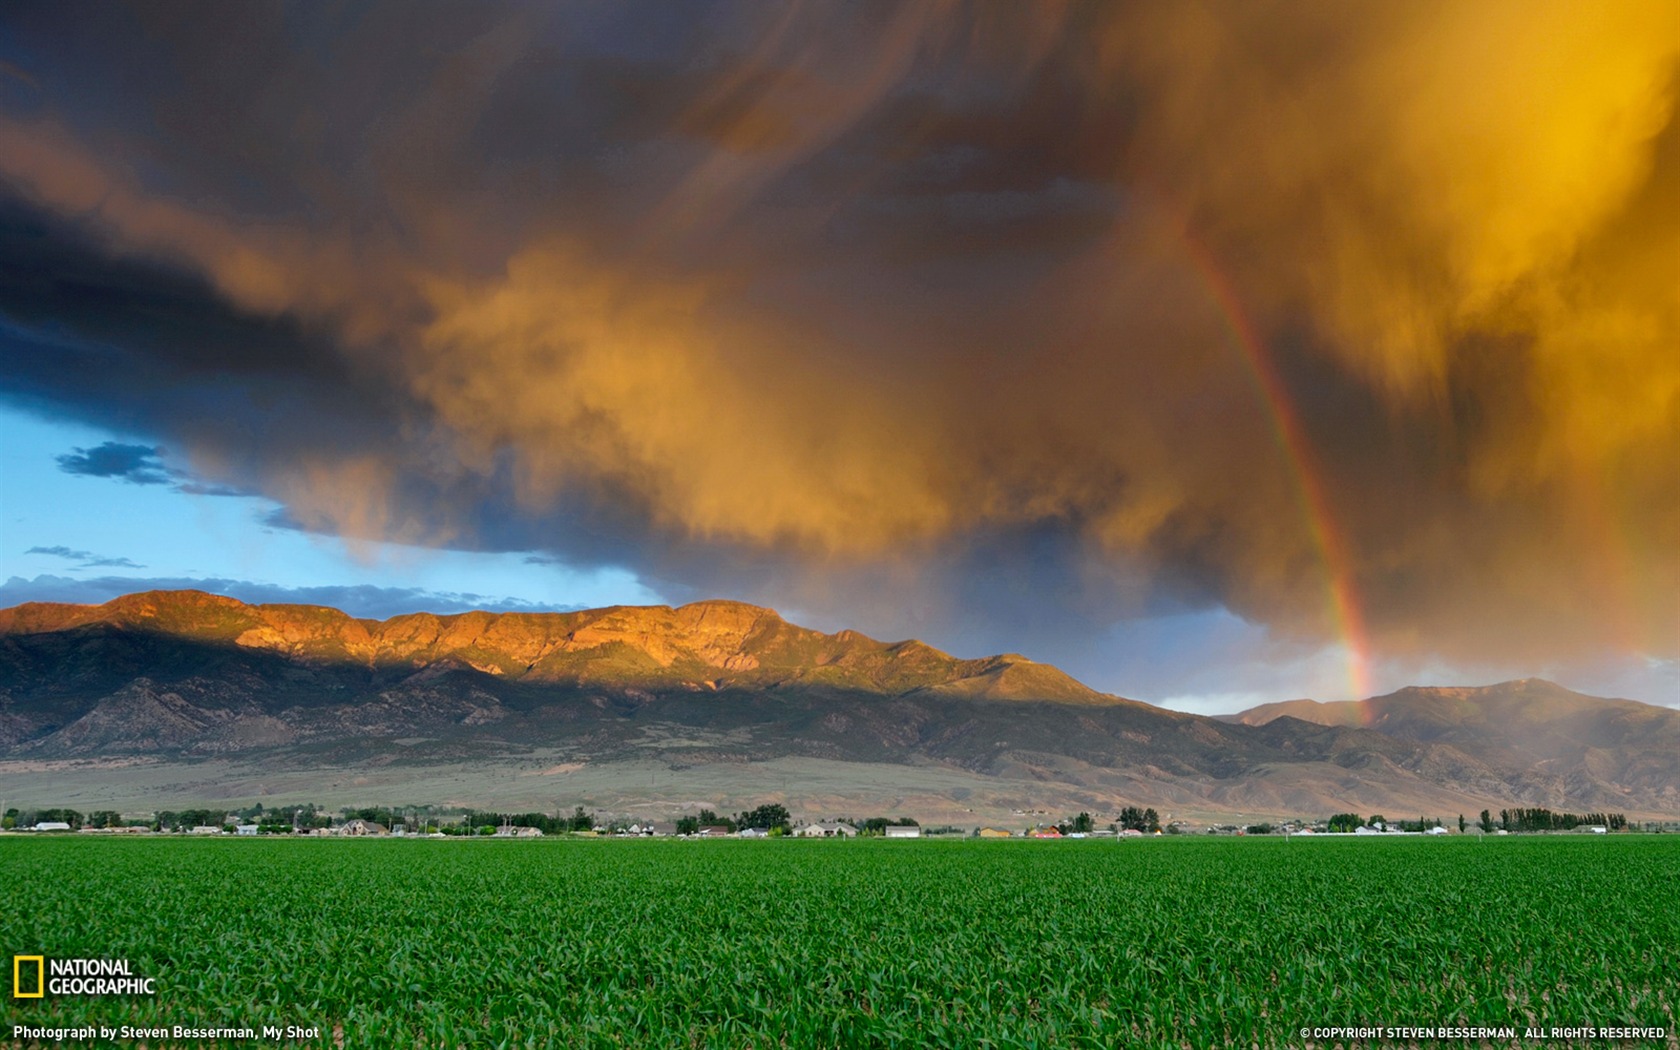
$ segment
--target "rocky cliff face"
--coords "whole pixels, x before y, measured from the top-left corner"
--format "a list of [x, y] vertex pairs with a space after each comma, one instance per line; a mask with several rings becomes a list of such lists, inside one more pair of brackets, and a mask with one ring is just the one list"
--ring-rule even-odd
[[1090, 689], [1054, 668], [1011, 655], [961, 661], [917, 641], [885, 644], [849, 630], [830, 635], [789, 624], [769, 609], [731, 601], [703, 601], [680, 607], [616, 607], [572, 613], [535, 614], [474, 612], [446, 617], [421, 612], [381, 621], [358, 620], [331, 608], [290, 605], [250, 606], [228, 598], [196, 592], [152, 592], [122, 597], [99, 607], [35, 603], [0, 611], [0, 638], [90, 633], [102, 629], [210, 647], [224, 646], [276, 655], [312, 666], [384, 670], [453, 665], [523, 683], [665, 686], [716, 691], [731, 686], [803, 682], [897, 694], [924, 688], [973, 698], [1047, 700], [1088, 705], [1121, 702]]

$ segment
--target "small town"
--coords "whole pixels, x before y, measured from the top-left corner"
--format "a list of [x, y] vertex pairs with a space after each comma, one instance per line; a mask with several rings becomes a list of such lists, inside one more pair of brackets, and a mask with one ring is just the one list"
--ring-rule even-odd
[[274, 836], [368, 838], [536, 838], [559, 835], [594, 838], [766, 839], [770, 838], [1003, 839], [1140, 839], [1159, 836], [1318, 837], [1505, 835], [1516, 833], [1604, 834], [1634, 830], [1656, 833], [1680, 829], [1680, 825], [1641, 823], [1635, 829], [1622, 813], [1571, 814], [1538, 809], [1483, 810], [1476, 818], [1399, 820], [1345, 813], [1318, 820], [1296, 819], [1277, 822], [1203, 824], [1161, 817], [1153, 808], [1126, 807], [1106, 821], [1086, 811], [1056, 822], [1039, 821], [1023, 825], [923, 826], [913, 817], [795, 819], [782, 804], [770, 803], [728, 816], [707, 808], [672, 820], [607, 817], [576, 806], [571, 814], [493, 813], [467, 809], [345, 807], [334, 814], [310, 805], [265, 810], [261, 805], [235, 811], [199, 810], [154, 812], [149, 818], [133, 818], [114, 811], [79, 812], [71, 809], [6, 810], [0, 832], [105, 835]]

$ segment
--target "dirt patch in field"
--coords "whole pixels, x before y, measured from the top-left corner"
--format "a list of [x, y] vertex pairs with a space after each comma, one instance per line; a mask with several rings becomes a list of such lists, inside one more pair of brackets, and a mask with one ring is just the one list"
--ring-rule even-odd
[[555, 765], [536, 771], [524, 774], [528, 776], [549, 776], [567, 774], [586, 768], [586, 763], [576, 762], [568, 762]]

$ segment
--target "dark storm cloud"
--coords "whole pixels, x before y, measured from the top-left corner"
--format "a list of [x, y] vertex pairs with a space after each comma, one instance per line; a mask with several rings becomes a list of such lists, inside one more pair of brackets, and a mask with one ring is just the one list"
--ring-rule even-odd
[[227, 303], [204, 280], [176, 267], [112, 254], [94, 234], [10, 200], [0, 204], [0, 396], [104, 427], [170, 436], [190, 471], [161, 463], [159, 447], [113, 442], [59, 456], [59, 465], [69, 473], [120, 478], [142, 484], [173, 484], [182, 491], [210, 495], [250, 495], [261, 483], [265, 465], [306, 462], [313, 456], [336, 456], [344, 447], [401, 441], [401, 401], [365, 369], [340, 357], [326, 337], [287, 318], [255, 315]]
[[14, 5], [0, 29], [0, 229], [0, 389], [7, 397], [158, 440], [204, 485], [261, 493], [283, 505], [271, 525], [630, 567], [671, 597], [723, 594], [802, 608], [820, 621], [1029, 647], [1107, 636], [1117, 621], [1222, 606], [1287, 638], [1368, 640], [1384, 653], [1511, 658], [1617, 649], [1672, 655], [1680, 637], [1680, 370], [1672, 262], [1680, 239], [1680, 127], [1672, 117], [1680, 27], [1672, 10], [1626, 5], [858, 5], [773, 9], [750, 5], [197, 5]]
[[108, 441], [92, 448], [76, 448], [73, 452], [57, 456], [56, 460], [63, 472], [75, 475], [121, 479], [130, 483], [144, 485], [169, 483], [170, 477], [158, 458], [159, 448]]
[[92, 448], [75, 448], [72, 452], [55, 457], [60, 469], [67, 474], [114, 479], [137, 485], [173, 485], [176, 490], [185, 494], [211, 496], [246, 496], [254, 493], [232, 485], [202, 482], [165, 466], [160, 458], [163, 452], [161, 448], [108, 441]]
[[87, 551], [72, 549], [62, 545], [57, 545], [49, 547], [38, 546], [27, 549], [24, 554], [51, 556], [78, 563], [78, 567], [126, 568], [139, 569], [144, 567], [125, 557], [108, 557], [97, 555]]

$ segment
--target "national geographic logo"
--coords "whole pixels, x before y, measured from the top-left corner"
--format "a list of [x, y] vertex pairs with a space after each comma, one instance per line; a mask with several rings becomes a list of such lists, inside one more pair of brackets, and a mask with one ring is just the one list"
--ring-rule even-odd
[[[19, 999], [45, 997], [45, 983], [44, 956], [14, 955], [13, 976], [13, 997]], [[33, 987], [35, 991], [26, 991], [26, 987]], [[32, 974], [27, 979], [24, 974]]]
[[13, 999], [38, 999], [48, 996], [155, 995], [154, 978], [135, 976], [127, 960], [81, 958], [75, 959], [48, 959], [41, 955], [13, 955]]

